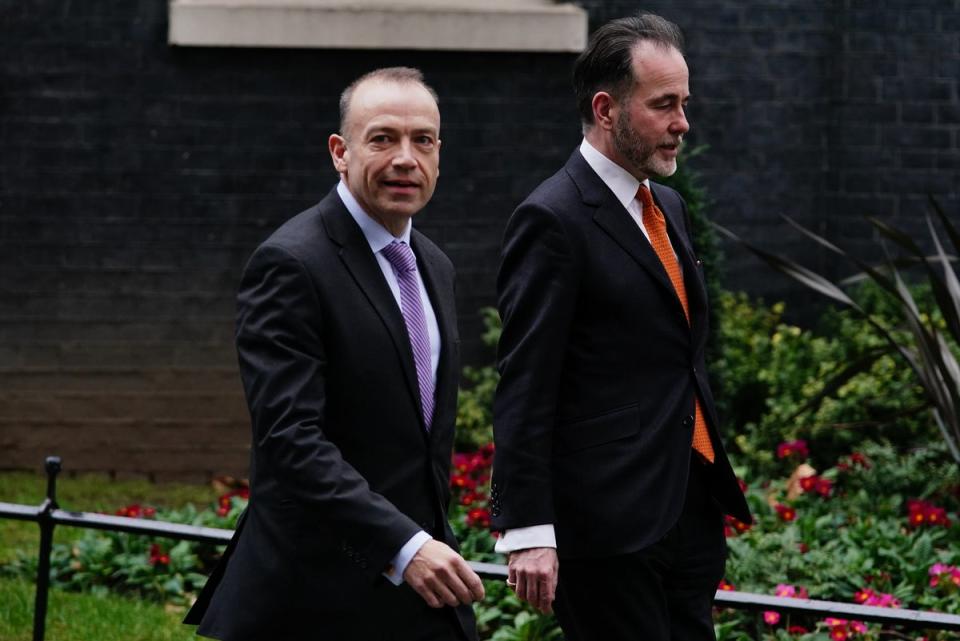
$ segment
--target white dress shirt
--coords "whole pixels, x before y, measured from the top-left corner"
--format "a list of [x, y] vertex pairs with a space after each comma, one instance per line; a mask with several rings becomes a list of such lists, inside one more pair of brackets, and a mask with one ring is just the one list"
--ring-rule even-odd
[[[349, 190], [345, 183], [341, 180], [337, 187], [337, 192], [349, 212], [359, 226], [376, 258], [379, 266], [399, 308], [401, 304], [400, 290], [396, 274], [392, 265], [382, 253], [383, 249], [395, 241], [401, 241], [409, 245], [412, 225], [409, 221], [401, 235], [396, 238], [384, 227], [365, 212]], [[431, 347], [431, 369], [435, 388], [441, 344], [439, 328], [435, 312], [426, 291], [419, 269], [415, 274], [417, 280]], [[403, 584], [403, 574], [408, 564], [423, 545], [433, 537], [421, 530], [408, 540], [392, 560], [388, 571], [382, 574], [395, 585]]]

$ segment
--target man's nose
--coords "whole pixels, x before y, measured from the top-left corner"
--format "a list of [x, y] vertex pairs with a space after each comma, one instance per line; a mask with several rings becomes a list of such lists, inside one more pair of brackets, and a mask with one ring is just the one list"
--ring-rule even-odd
[[412, 168], [417, 164], [413, 153], [413, 149], [411, 141], [407, 139], [403, 139], [398, 146], [397, 152], [393, 158], [393, 164], [395, 167], [408, 168]]
[[680, 107], [674, 119], [671, 123], [669, 131], [673, 134], [680, 135], [687, 133], [690, 129], [690, 125], [686, 117], [685, 111], [684, 107]]

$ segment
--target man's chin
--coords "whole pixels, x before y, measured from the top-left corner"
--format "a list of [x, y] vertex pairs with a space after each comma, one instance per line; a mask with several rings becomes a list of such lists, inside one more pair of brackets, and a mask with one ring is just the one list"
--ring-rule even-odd
[[675, 159], [670, 161], [664, 161], [653, 163], [647, 167], [648, 172], [650, 175], [654, 175], [658, 177], [665, 178], [673, 175], [677, 171], [678, 167], [677, 161]]

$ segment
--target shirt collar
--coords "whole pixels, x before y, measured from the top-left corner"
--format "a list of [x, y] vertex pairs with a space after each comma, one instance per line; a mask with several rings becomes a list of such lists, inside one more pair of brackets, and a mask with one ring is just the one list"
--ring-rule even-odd
[[397, 240], [410, 244], [410, 240], [412, 225], [409, 221], [400, 237], [395, 237], [378, 222], [366, 213], [351, 193], [345, 182], [341, 180], [337, 186], [337, 192], [350, 214], [357, 223], [371, 248], [374, 253], [378, 253], [386, 246]]
[[[580, 151], [586, 162], [597, 174], [600, 178], [610, 189], [621, 204], [626, 208], [635, 200], [641, 182], [625, 169], [604, 155], [594, 147], [584, 138], [580, 146]], [[649, 180], [643, 180], [643, 184], [649, 188]]]

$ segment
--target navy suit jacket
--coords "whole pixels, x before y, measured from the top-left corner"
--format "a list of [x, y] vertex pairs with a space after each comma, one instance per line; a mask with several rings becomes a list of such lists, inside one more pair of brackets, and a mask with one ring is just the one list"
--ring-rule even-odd
[[[417, 617], [428, 612], [428, 606], [408, 585], [394, 586], [381, 575], [403, 544], [420, 529], [457, 548], [446, 518], [459, 366], [459, 344], [454, 303], [454, 269], [444, 253], [415, 229], [410, 242], [437, 317], [442, 345], [437, 374], [435, 414], [430, 432], [425, 431], [413, 356], [402, 315], [363, 233], [334, 190], [317, 205], [288, 220], [254, 252], [244, 272], [238, 295], [237, 341], [240, 369], [253, 426], [250, 502], [232, 542], [185, 622], [200, 624], [198, 633], [228, 641], [260, 639], [403, 639], [417, 627]], [[469, 638], [476, 638], [471, 607], [462, 605], [456, 612]]]
[[653, 196], [666, 217], [669, 236], [683, 269], [691, 319], [688, 323], [678, 297], [658, 257], [634, 220], [577, 150], [563, 169], [540, 185], [517, 209], [507, 224], [497, 285], [503, 328], [498, 351], [499, 382], [494, 409], [495, 455], [492, 492], [492, 528], [500, 530], [554, 523], [560, 558], [581, 558], [631, 553], [658, 541], [680, 519], [690, 464], [695, 394], [700, 397], [716, 451], [716, 462], [708, 467], [714, 497], [723, 511], [749, 522], [749, 511], [719, 438], [717, 416], [704, 361], [708, 330], [707, 300], [702, 266], [691, 245], [685, 204], [675, 190], [651, 183]]

